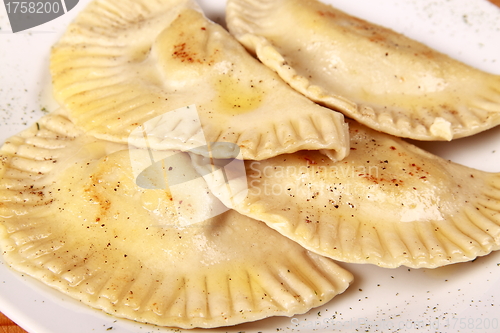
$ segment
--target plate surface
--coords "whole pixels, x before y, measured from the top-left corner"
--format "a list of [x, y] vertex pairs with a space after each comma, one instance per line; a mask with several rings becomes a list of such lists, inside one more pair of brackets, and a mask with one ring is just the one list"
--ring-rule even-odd
[[[310, 332], [500, 332], [500, 251], [471, 262], [434, 269], [384, 269], [368, 265], [341, 264], [355, 275], [355, 281], [348, 291], [321, 308], [313, 309], [309, 314], [287, 318], [272, 318], [253, 323], [211, 330], [215, 332], [277, 332], [281, 331]], [[500, 9], [485, 0], [327, 0], [332, 4], [352, 14], [392, 28], [471, 65], [496, 74], [500, 74]], [[61, 35], [68, 24], [89, 0], [80, 0], [79, 4], [65, 15], [42, 25], [14, 35], [11, 31], [4, 6], [0, 6], [0, 142], [30, 125], [46, 113], [58, 107], [51, 97], [48, 61], [50, 47]], [[16, 273], [0, 262], [0, 310], [31, 333], [64, 333], [115, 332], [124, 333], [181, 331], [117, 319], [83, 305], [30, 278]], [[418, 144], [433, 153], [462, 164], [489, 172], [500, 172], [500, 127], [472, 137], [449, 142]], [[225, 0], [201, 0], [200, 3], [210, 18], [217, 22], [223, 23]]]

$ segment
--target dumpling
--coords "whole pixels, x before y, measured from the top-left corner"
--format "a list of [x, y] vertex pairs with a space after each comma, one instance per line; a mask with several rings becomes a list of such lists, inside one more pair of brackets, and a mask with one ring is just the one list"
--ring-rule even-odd
[[329, 259], [310, 252], [258, 221], [228, 210], [203, 221], [189, 219], [201, 215], [217, 206], [218, 201], [207, 191], [203, 181], [192, 169], [188, 155], [180, 151], [166, 158], [164, 167], [179, 175], [168, 180], [190, 182], [189, 191], [177, 191], [175, 195], [155, 182], [154, 172], [149, 172], [152, 186], [139, 186], [131, 164], [142, 163], [146, 170], [150, 163], [148, 150], [130, 150], [127, 145], [107, 142], [84, 134], [71, 123], [63, 113], [47, 115], [31, 128], [9, 139], [1, 150], [0, 181], [0, 243], [5, 261], [17, 270], [30, 275], [90, 306], [101, 309], [115, 316], [160, 325], [187, 328], [231, 325], [277, 315], [292, 316], [323, 304], [347, 288], [353, 276]]
[[[471, 260], [500, 248], [500, 174], [482, 172], [444, 160], [402, 140], [367, 128], [353, 121], [350, 125], [351, 153], [347, 158], [336, 163], [315, 152], [300, 152], [280, 156], [262, 161], [247, 161], [245, 174], [240, 173], [228, 180], [215, 173], [205, 176], [213, 192], [227, 205], [248, 216], [264, 221], [268, 225], [312, 251], [340, 261], [355, 263], [369, 263], [389, 268], [401, 266], [434, 268], [443, 265]], [[222, 181], [235, 183], [235, 189], [241, 181], [247, 185], [248, 191], [232, 194], [226, 191]], [[211, 164], [203, 158], [196, 157], [196, 167], [201, 170]]]
[[315, 0], [228, 0], [227, 17], [229, 31], [249, 49], [253, 51], [262, 62], [274, 70], [295, 89], [315, 101], [339, 111], [371, 128], [397, 136], [421, 140], [449, 140], [474, 134], [498, 125], [500, 121], [500, 76], [486, 73], [466, 65], [396, 32], [349, 15], [330, 6]]
[[[341, 160], [348, 152], [347, 128], [342, 114], [317, 105], [292, 89], [272, 71], [255, 59], [222, 27], [206, 19], [193, 2], [185, 0], [135, 1], [130, 0], [120, 1], [102, 0], [91, 3], [69, 27], [66, 33], [54, 47], [51, 56], [51, 71], [56, 100], [68, 110], [70, 118], [79, 128], [96, 137], [117, 142], [128, 142], [144, 148], [144, 136], [135, 137], [133, 133], [141, 132], [141, 125], [153, 119], [159, 119], [147, 134], [148, 146], [155, 149], [177, 149], [185, 151], [212, 142], [226, 142], [238, 145], [244, 159], [261, 159], [305, 149], [323, 150], [331, 158]], [[225, 152], [213, 151], [214, 157], [232, 157]], [[180, 111], [191, 109], [188, 115]]]

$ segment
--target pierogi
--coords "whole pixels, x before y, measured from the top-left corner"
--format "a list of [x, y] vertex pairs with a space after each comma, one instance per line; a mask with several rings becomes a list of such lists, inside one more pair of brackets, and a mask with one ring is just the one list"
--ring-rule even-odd
[[[243, 158], [257, 160], [304, 149], [321, 149], [333, 159], [340, 160], [348, 153], [347, 128], [342, 114], [317, 105], [292, 89], [272, 71], [255, 59], [223, 28], [205, 18], [194, 2], [186, 0], [137, 1], [129, 0], [120, 1], [102, 0], [93, 2], [79, 15], [52, 50], [50, 65], [56, 99], [69, 113], [69, 117], [78, 127], [99, 138], [145, 147], [143, 132], [135, 130], [151, 120], [147, 135], [148, 147], [156, 149], [176, 149], [184, 151], [214, 142], [228, 142], [239, 146]], [[195, 110], [194, 117], [173, 112], [188, 106]], [[223, 150], [211, 152], [215, 157], [234, 157]]]
[[192, 168], [187, 154], [180, 152], [163, 167], [175, 171], [190, 185], [172, 195], [173, 191], [158, 186], [140, 187], [131, 164], [138, 163], [148, 168], [148, 150], [130, 150], [128, 146], [100, 140], [85, 134], [71, 123], [63, 113], [47, 115], [35, 125], [8, 140], [1, 150], [0, 211], [0, 242], [5, 260], [16, 270], [28, 274], [90, 306], [103, 310], [115, 316], [160, 325], [186, 328], [227, 326], [277, 315], [292, 316], [323, 304], [347, 288], [353, 276], [329, 259], [310, 252], [260, 222], [230, 210], [209, 218], [185, 222], [217, 207], [218, 203]]
[[[337, 260], [352, 263], [369, 263], [391, 268], [400, 266], [432, 268], [453, 263], [468, 261], [500, 248], [500, 174], [483, 172], [444, 160], [398, 138], [369, 129], [352, 121], [350, 125], [351, 153], [346, 159], [335, 163], [314, 151], [304, 151], [279, 156], [263, 161], [246, 161], [246, 174], [237, 173], [230, 179], [217, 173], [207, 173], [205, 177], [214, 194], [225, 204], [241, 213], [259, 220], [310, 250]], [[210, 167], [211, 162], [199, 155], [193, 159], [198, 170]], [[233, 182], [232, 188], [244, 188], [240, 183], [246, 184], [248, 190], [240, 193], [227, 191], [227, 182]]]
[[295, 89], [315, 101], [339, 111], [371, 128], [397, 136], [421, 140], [448, 140], [472, 135], [500, 124], [500, 76], [487, 73], [473, 68], [393, 31], [352, 16], [316, 0], [227, 0], [227, 21], [230, 32], [265, 64], [274, 70]]

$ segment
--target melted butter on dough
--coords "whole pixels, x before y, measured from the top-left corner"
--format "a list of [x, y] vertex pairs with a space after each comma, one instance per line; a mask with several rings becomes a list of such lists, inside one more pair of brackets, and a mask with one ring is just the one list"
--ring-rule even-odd
[[258, 83], [250, 82], [243, 83], [237, 79], [233, 78], [229, 75], [225, 75], [215, 79], [216, 90], [220, 96], [220, 105], [223, 112], [235, 115], [250, 112], [260, 106], [263, 102], [265, 94], [265, 91], [259, 87], [261, 82]]
[[188, 10], [180, 13], [178, 17], [173, 21], [169, 29], [164, 29], [158, 36], [154, 42], [152, 48], [152, 57], [156, 59], [161, 70], [166, 84], [171, 85], [173, 81], [179, 84], [189, 84], [190, 80], [198, 80], [210, 70], [210, 67], [223, 60], [223, 54], [222, 45], [213, 40], [210, 34], [214, 32], [211, 26], [201, 13], [192, 10]]

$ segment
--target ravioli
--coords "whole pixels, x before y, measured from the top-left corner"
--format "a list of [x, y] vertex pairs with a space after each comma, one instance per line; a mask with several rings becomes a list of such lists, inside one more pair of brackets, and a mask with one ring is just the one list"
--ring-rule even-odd
[[[243, 158], [257, 160], [305, 149], [322, 150], [333, 159], [341, 160], [348, 152], [347, 128], [342, 114], [317, 105], [292, 89], [272, 71], [255, 59], [223, 28], [205, 18], [194, 2], [169, 0], [155, 1], [119, 1], [103, 0], [93, 2], [79, 15], [53, 49], [51, 57], [51, 71], [56, 100], [69, 112], [69, 117], [79, 128], [98, 138], [145, 147], [144, 138], [132, 135], [143, 124], [154, 119], [163, 119], [148, 135], [148, 147], [155, 149], [174, 149], [186, 151], [211, 142], [227, 142], [239, 146]], [[191, 106], [195, 111], [195, 118], [172, 112]], [[230, 158], [226, 151], [213, 151], [214, 156]]]
[[274, 70], [295, 89], [316, 102], [337, 110], [371, 128], [397, 136], [421, 140], [448, 140], [472, 135], [500, 124], [500, 76], [487, 73], [471, 67], [393, 31], [349, 15], [330, 6], [314, 0], [228, 0], [227, 19], [229, 31], [265, 64]]
[[[229, 182], [248, 184], [248, 192], [232, 194], [226, 191], [222, 181], [229, 181], [214, 173], [205, 176], [212, 190], [225, 204], [250, 217], [266, 222], [266, 224], [310, 250], [337, 260], [352, 263], [368, 263], [391, 268], [400, 266], [432, 268], [453, 263], [468, 261], [500, 248], [500, 174], [481, 172], [437, 157], [395, 137], [369, 129], [353, 121], [350, 125], [351, 130], [351, 153], [347, 158], [336, 163], [315, 152], [300, 152], [275, 157], [265, 161], [246, 161], [246, 176], [236, 175]], [[204, 157], [196, 157], [196, 168], [202, 170], [211, 164]]]
[[131, 165], [138, 162], [148, 169], [150, 150], [132, 149], [125, 145], [104, 141], [85, 134], [71, 123], [63, 112], [46, 115], [36, 125], [9, 139], [1, 149], [0, 184], [0, 243], [5, 261], [18, 271], [28, 274], [90, 306], [103, 310], [115, 316], [160, 325], [187, 328], [231, 325], [277, 315], [292, 316], [323, 304], [347, 288], [352, 279], [352, 275], [327, 258], [311, 253], [260, 222], [230, 210], [204, 220], [188, 221], [216, 207], [219, 202], [206, 189], [206, 185], [190, 166], [190, 159], [186, 153], [176, 152], [164, 167], [175, 170], [191, 184], [186, 191], [177, 191], [175, 198], [168, 188], [161, 188], [155, 180], [154, 172], [150, 172], [151, 186], [139, 186]]

